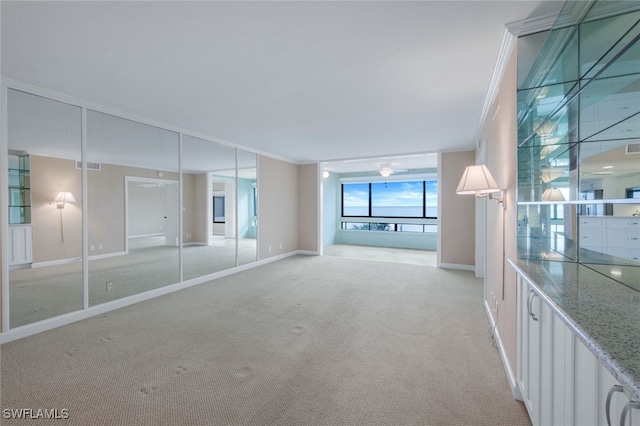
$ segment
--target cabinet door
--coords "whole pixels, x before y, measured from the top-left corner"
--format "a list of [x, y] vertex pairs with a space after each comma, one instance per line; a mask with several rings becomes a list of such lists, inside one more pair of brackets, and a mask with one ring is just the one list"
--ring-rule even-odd
[[526, 354], [525, 378], [524, 385], [526, 397], [524, 401], [527, 407], [532, 424], [535, 426], [541, 425], [541, 362], [543, 349], [541, 343], [541, 305], [539, 297], [529, 289], [529, 286], [523, 286], [525, 298], [523, 325], [525, 338]]
[[528, 401], [528, 396], [526, 384], [528, 381], [528, 330], [525, 326], [528, 320], [527, 292], [528, 288], [520, 275], [517, 275], [517, 360], [517, 366], [516, 370], [517, 382], [523, 401]]
[[578, 338], [575, 334], [573, 337], [574, 342], [573, 365], [573, 385], [572, 389], [573, 397], [573, 424], [583, 426], [598, 425], [600, 407], [599, 400], [599, 368], [600, 364], [597, 359]]
[[18, 225], [9, 227], [9, 265], [27, 264], [32, 262], [32, 229], [31, 225]]
[[[599, 402], [598, 404], [600, 409], [599, 424], [604, 425], [608, 424], [606, 416], [607, 398], [611, 389], [615, 386], [620, 386], [620, 385], [610, 372], [601, 364], [599, 367], [599, 378], [600, 382], [599, 387]], [[620, 425], [620, 419], [623, 408], [628, 401], [627, 395], [620, 391], [616, 391], [611, 394], [609, 409], [609, 418], [610, 424], [616, 426]]]

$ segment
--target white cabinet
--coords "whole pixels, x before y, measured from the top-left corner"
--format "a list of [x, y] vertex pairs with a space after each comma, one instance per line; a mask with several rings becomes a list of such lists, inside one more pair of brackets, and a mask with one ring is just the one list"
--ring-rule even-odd
[[629, 260], [640, 261], [640, 217], [606, 217], [606, 253], [610, 255], [624, 258]]
[[9, 266], [19, 265], [32, 263], [32, 225], [9, 225], [9, 248], [8, 252], [9, 258]]
[[[631, 401], [629, 397], [624, 391], [622, 387], [604, 366], [600, 364], [599, 369], [599, 400], [601, 404], [603, 400], [606, 408], [600, 412], [599, 424], [620, 426], [640, 426], [640, 403]], [[623, 423], [622, 416], [626, 409], [625, 419]]]
[[605, 242], [605, 217], [592, 217], [580, 216], [579, 221], [580, 230], [579, 237], [580, 247], [589, 249], [600, 252], [604, 252], [606, 247]]
[[[631, 426], [640, 426], [640, 409], [633, 408], [640, 405], [631, 401], [620, 385], [606, 368], [578, 337], [520, 274], [517, 274], [517, 384], [530, 417], [533, 426], [551, 426], [555, 425], [570, 426], [586, 426], [607, 425], [607, 398], [613, 386], [618, 386], [611, 396], [609, 407], [611, 425]], [[630, 403], [624, 425], [620, 423], [624, 407]]]
[[635, 261], [640, 261], [640, 217], [626, 217], [606, 216], [602, 217], [588, 216], [580, 216], [579, 221], [579, 239], [580, 247], [622, 258]]

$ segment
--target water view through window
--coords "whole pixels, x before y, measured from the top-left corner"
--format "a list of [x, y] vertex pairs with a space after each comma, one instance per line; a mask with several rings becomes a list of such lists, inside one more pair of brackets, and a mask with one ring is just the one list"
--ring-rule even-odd
[[363, 183], [344, 183], [342, 195], [343, 207], [343, 216], [350, 217], [389, 217], [412, 218], [437, 218], [437, 193], [438, 185], [436, 180], [429, 181], [406, 181]]

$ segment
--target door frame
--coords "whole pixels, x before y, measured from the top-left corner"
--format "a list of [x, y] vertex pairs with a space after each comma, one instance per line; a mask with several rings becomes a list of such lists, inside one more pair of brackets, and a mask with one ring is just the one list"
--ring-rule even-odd
[[[125, 227], [124, 225], [125, 235], [124, 237], [125, 241], [125, 253], [129, 255], [129, 195], [128, 186], [130, 182], [155, 183], [163, 183], [168, 185], [172, 184], [179, 185], [179, 180], [166, 179], [152, 178], [136, 176], [125, 176], [124, 184], [125, 204]], [[180, 209], [179, 205], [176, 210], [179, 214]], [[179, 228], [179, 218], [177, 218], [177, 224]], [[180, 187], [177, 187], [179, 192]], [[178, 229], [178, 236], [180, 232]]]

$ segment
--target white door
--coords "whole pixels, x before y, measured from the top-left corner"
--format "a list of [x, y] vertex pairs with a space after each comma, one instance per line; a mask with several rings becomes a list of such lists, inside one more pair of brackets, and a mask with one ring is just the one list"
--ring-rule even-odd
[[165, 244], [168, 246], [179, 246], [179, 206], [178, 187], [177, 183], [171, 183], [166, 185], [165, 186], [165, 216], [164, 220], [165, 238]]

